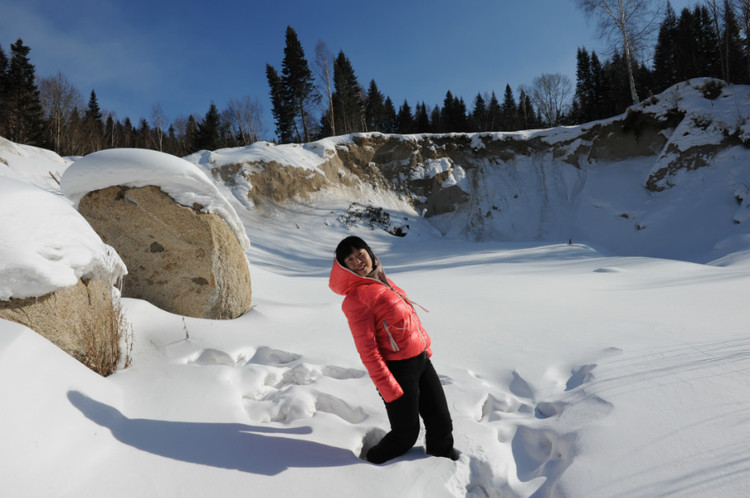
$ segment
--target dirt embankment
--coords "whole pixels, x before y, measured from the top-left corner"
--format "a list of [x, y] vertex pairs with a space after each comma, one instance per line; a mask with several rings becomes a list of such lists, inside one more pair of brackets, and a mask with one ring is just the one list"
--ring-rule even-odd
[[462, 178], [471, 177], [478, 168], [499, 167], [529, 159], [533, 163], [570, 164], [580, 169], [600, 163], [643, 157], [654, 165], [651, 175], [643, 180], [645, 187], [655, 191], [670, 187], [668, 178], [681, 169], [693, 169], [710, 164], [711, 157], [727, 146], [741, 142], [729, 135], [722, 144], [698, 146], [680, 151], [669, 138], [691, 118], [676, 107], [664, 112], [664, 107], [657, 97], [653, 97], [616, 118], [574, 127], [525, 132], [466, 134], [462, 133], [411, 135], [358, 134], [326, 151], [326, 156], [317, 169], [290, 166], [271, 161], [239, 165], [233, 164], [215, 168], [213, 172], [225, 181], [248, 182], [251, 186], [247, 197], [257, 205], [267, 202], [280, 203], [292, 198], [305, 198], [310, 194], [330, 187], [368, 185], [393, 190], [406, 195], [417, 209], [424, 210], [427, 216], [452, 211], [469, 200], [469, 194], [451, 181], [451, 175], [461, 173]]

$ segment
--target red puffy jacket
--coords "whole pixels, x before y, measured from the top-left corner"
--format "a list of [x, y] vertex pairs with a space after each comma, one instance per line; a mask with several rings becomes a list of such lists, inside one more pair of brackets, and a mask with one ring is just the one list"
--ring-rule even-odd
[[398, 287], [379, 269], [382, 280], [360, 276], [344, 267], [334, 259], [328, 285], [335, 293], [346, 296], [341, 306], [347, 318], [357, 351], [372, 380], [385, 402], [395, 401], [404, 393], [384, 361], [408, 359], [417, 356], [425, 351], [431, 356], [429, 336], [423, 327], [414, 307], [403, 290]]

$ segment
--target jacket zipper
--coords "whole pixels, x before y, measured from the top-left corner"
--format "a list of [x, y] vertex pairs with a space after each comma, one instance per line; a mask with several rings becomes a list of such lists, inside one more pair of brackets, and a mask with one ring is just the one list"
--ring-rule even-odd
[[389, 338], [391, 347], [394, 352], [396, 352], [400, 351], [400, 349], [394, 339], [389, 329], [387, 322], [384, 319], [383, 324], [386, 332]]

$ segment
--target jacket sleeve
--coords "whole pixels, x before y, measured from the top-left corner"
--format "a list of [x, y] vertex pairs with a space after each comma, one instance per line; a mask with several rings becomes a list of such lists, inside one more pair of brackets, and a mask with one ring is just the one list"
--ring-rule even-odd
[[344, 301], [342, 308], [347, 318], [356, 348], [362, 361], [378, 391], [387, 404], [403, 396], [403, 390], [388, 368], [381, 354], [377, 344], [376, 335], [375, 321], [372, 309], [354, 297], [349, 295]]

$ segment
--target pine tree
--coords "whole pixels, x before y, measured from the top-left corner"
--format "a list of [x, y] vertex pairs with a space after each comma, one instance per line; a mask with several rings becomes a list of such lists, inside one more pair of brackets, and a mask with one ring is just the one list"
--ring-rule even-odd
[[375, 80], [371, 80], [367, 92], [365, 106], [365, 120], [368, 131], [383, 131], [382, 127], [384, 119], [384, 96], [379, 90]]
[[581, 123], [589, 121], [591, 118], [589, 110], [591, 103], [592, 84], [591, 77], [591, 64], [588, 52], [585, 48], [579, 47], [577, 51], [576, 80], [576, 88], [573, 103], [573, 108], [571, 111], [571, 118], [574, 123]]
[[207, 150], [212, 151], [219, 148], [220, 138], [220, 129], [221, 125], [219, 113], [213, 101], [203, 120], [197, 126], [194, 150]]
[[487, 127], [488, 131], [497, 131], [501, 130], [502, 114], [502, 110], [498, 100], [494, 91], [493, 91], [491, 95], [490, 101], [488, 105], [487, 114]]
[[273, 66], [267, 63], [266, 68], [267, 80], [269, 84], [272, 107], [272, 113], [276, 127], [276, 132], [281, 143], [288, 143], [292, 141], [294, 136], [294, 111], [290, 102], [286, 98], [282, 80]]
[[334, 62], [334, 86], [335, 90], [333, 94], [334, 113], [338, 118], [338, 128], [340, 133], [347, 134], [366, 130], [365, 103], [364, 93], [356, 77], [352, 66], [347, 56], [341, 51]]
[[[577, 54], [577, 77], [574, 101], [574, 107], [567, 119], [567, 123], [583, 123], [606, 117], [605, 104], [605, 99], [603, 95], [602, 66], [595, 51], [590, 56], [585, 48], [579, 48]], [[637, 78], [640, 87], [647, 83], [641, 78]], [[645, 87], [651, 88], [650, 80]]]
[[383, 115], [382, 131], [385, 133], [396, 133], [398, 127], [396, 110], [390, 97], [386, 97], [384, 104]]
[[467, 127], [466, 107], [462, 98], [454, 97], [449, 89], [445, 97], [441, 114], [442, 132], [463, 132], [467, 131]]
[[129, 117], [126, 117], [122, 127], [122, 147], [135, 147], [135, 131], [131, 121]]
[[102, 115], [95, 91], [92, 89], [86, 112], [84, 116], [84, 130], [86, 137], [86, 152], [90, 153], [101, 149], [103, 144], [103, 128]]
[[439, 106], [435, 106], [430, 113], [430, 131], [433, 133], [438, 133], [443, 130], [442, 117], [442, 111]]
[[730, 4], [729, 0], [724, 0], [723, 8], [724, 28], [722, 34], [722, 47], [724, 54], [724, 68], [722, 68], [722, 76], [726, 81], [734, 83], [746, 83], [750, 82], [743, 70], [743, 59], [742, 41], [740, 35], [740, 28], [732, 6]]
[[448, 90], [444, 99], [441, 111], [441, 117], [440, 121], [441, 125], [439, 131], [443, 133], [453, 131], [455, 131], [455, 119], [454, 98], [451, 91]]
[[92, 89], [85, 116], [87, 120], [91, 120], [93, 122], [98, 125], [102, 125], [102, 118], [103, 118], [96, 94]]
[[692, 10], [685, 8], [681, 13], [675, 33], [675, 41], [676, 81], [682, 81], [696, 77], [721, 77], [721, 63], [720, 58], [718, 36], [712, 24], [711, 16], [705, 6], [697, 6]]
[[397, 133], [402, 134], [409, 134], [413, 132], [414, 126], [414, 120], [410, 106], [405, 99], [404, 102], [399, 109], [397, 116]]
[[16, 43], [11, 45], [11, 60], [5, 75], [4, 92], [5, 96], [4, 117], [6, 121], [6, 130], [7, 138], [15, 142], [40, 146], [44, 146], [44, 120], [40, 97], [35, 80], [35, 67], [31, 64], [28, 55], [31, 48], [24, 46], [22, 40], [18, 39]]
[[675, 13], [670, 2], [667, 2], [666, 16], [660, 27], [654, 52], [654, 64], [655, 93], [659, 93], [674, 84], [678, 82], [676, 54], [677, 50], [676, 41], [676, 35], [678, 23]]
[[705, 5], [701, 6], [696, 6], [693, 13], [694, 24], [693, 31], [695, 38], [693, 47], [695, 51], [694, 56], [694, 71], [693, 76], [722, 78], [723, 65], [720, 43], [720, 39], [721, 35], [712, 29], [712, 25], [711, 14]]
[[198, 149], [195, 148], [195, 144], [197, 140], [197, 136], [198, 128], [197, 123], [193, 114], [189, 115], [185, 126], [185, 130], [183, 139], [184, 155], [186, 155], [197, 151]]
[[469, 131], [469, 127], [467, 113], [467, 107], [462, 97], [457, 99], [456, 112], [456, 131], [461, 132], [465, 132]]
[[417, 102], [415, 114], [414, 133], [428, 133], [431, 131], [430, 128], [429, 115], [427, 109], [427, 107], [423, 101], [421, 104]]
[[591, 89], [591, 103], [590, 112], [592, 121], [608, 117], [605, 113], [605, 91], [603, 71], [602, 65], [595, 51], [592, 51], [590, 59]]
[[675, 34], [676, 56], [676, 81], [683, 81], [692, 77], [695, 73], [695, 67], [694, 54], [696, 50], [696, 45], [697, 35], [695, 31], [696, 22], [691, 9], [685, 8], [681, 12]]
[[474, 101], [474, 107], [471, 115], [472, 129], [475, 131], [487, 131], [487, 107], [483, 97], [479, 92]]
[[168, 129], [167, 136], [165, 143], [164, 152], [174, 155], [180, 156], [179, 142], [174, 125], [170, 125]]
[[538, 127], [540, 124], [536, 118], [536, 114], [530, 98], [523, 89], [520, 92], [519, 101], [517, 109], [520, 129], [529, 129]]
[[506, 84], [503, 102], [501, 106], [501, 129], [507, 131], [518, 129], [516, 122], [517, 108], [513, 95], [511, 87]]
[[304, 51], [295, 31], [292, 27], [288, 26], [286, 32], [286, 43], [282, 65], [281, 79], [284, 91], [284, 97], [294, 111], [295, 117], [301, 124], [303, 131], [303, 136], [298, 138], [306, 142], [310, 141], [310, 135], [308, 109], [313, 107], [319, 101], [320, 97], [315, 90], [314, 79], [305, 56]]
[[140, 148], [151, 148], [152, 140], [152, 131], [150, 126], [148, 122], [145, 118], [141, 118], [139, 123], [139, 127], [135, 131], [135, 147]]

